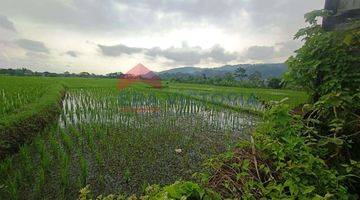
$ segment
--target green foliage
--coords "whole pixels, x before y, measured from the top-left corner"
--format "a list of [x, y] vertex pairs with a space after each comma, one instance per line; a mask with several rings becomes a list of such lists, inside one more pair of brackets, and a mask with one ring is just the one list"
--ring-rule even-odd
[[324, 32], [321, 26], [318, 22], [319, 18], [323, 17], [328, 16], [330, 15], [329, 11], [325, 10], [315, 10], [305, 14], [305, 20], [309, 25], [310, 26], [301, 29], [296, 33], [294, 38], [297, 39], [302, 38], [302, 40], [307, 40], [310, 38], [321, 34], [324, 33]]
[[333, 91], [348, 91], [354, 93], [359, 88], [360, 82], [360, 66], [359, 68], [360, 59], [359, 55], [360, 51], [360, 31], [357, 29], [350, 29], [326, 32], [316, 23], [316, 20], [312, 19], [317, 12], [308, 19], [310, 26], [306, 28], [318, 27], [316, 30], [306, 31], [299, 31], [296, 37], [304, 37], [306, 41], [304, 45], [298, 50], [296, 55], [289, 58], [287, 62], [289, 69], [286, 75], [288, 81], [300, 85], [309, 91], [312, 96], [314, 101], [318, 100], [320, 96], [325, 95]]
[[[359, 29], [348, 28], [348, 29], [327, 32], [323, 31], [314, 18], [323, 12], [318, 11], [308, 15], [309, 29], [313, 27], [318, 27], [319, 29], [312, 29], [311, 32], [299, 32], [297, 36], [304, 36], [306, 39], [304, 46], [298, 50], [295, 57], [290, 57], [287, 63], [289, 66], [289, 71], [287, 75], [287, 79], [292, 82], [302, 86], [308, 90], [312, 96], [313, 104], [307, 106], [309, 126], [316, 129], [314, 137], [319, 141], [317, 145], [327, 146], [330, 149], [323, 156], [331, 155], [337, 159], [345, 159], [340, 157], [351, 157], [360, 158], [360, 152], [356, 150], [349, 150], [354, 143], [358, 145], [359, 141], [357, 135], [359, 134], [360, 110], [359, 94], [360, 76], [360, 33]], [[329, 145], [335, 143], [334, 145]]]
[[271, 78], [268, 83], [268, 87], [275, 89], [279, 89], [282, 88], [282, 83], [281, 79], [277, 78]]
[[302, 48], [296, 51], [296, 55], [288, 59], [287, 63], [289, 67], [289, 71], [286, 76], [288, 81], [299, 85], [308, 90], [312, 98], [312, 102], [304, 107], [304, 122], [308, 131], [301, 133], [311, 140], [313, 148], [317, 155], [324, 159], [331, 168], [336, 169], [339, 173], [348, 178], [347, 183], [354, 191], [360, 189], [354, 189], [353, 181], [358, 182], [359, 176], [348, 176], [348, 170], [342, 168], [360, 159], [360, 151], [357, 147], [360, 143], [359, 135], [360, 133], [360, 103], [359, 99], [360, 93], [360, 69], [359, 65], [360, 61], [360, 32], [358, 26], [353, 26], [353, 24], [359, 24], [359, 21], [355, 21], [344, 29], [331, 31], [324, 31], [316, 20], [318, 16], [322, 16], [328, 14], [324, 11], [315, 11], [306, 15], [309, 26], [300, 30], [296, 35], [296, 39], [301, 37], [306, 41]]
[[242, 80], [247, 77], [246, 70], [244, 68], [240, 67], [238, 67], [235, 71], [235, 77], [240, 78], [238, 79]]
[[330, 197], [333, 199], [348, 199], [347, 189], [342, 181], [343, 177], [336, 171], [328, 167], [322, 158], [318, 157], [310, 142], [305, 140], [301, 133], [307, 132], [307, 128], [303, 123], [300, 117], [291, 115], [289, 111], [289, 107], [285, 105], [275, 105], [267, 112], [263, 123], [258, 127], [253, 136], [254, 142], [243, 141], [232, 153], [229, 152], [210, 161], [207, 165], [208, 172], [202, 175], [204, 183], [216, 191], [220, 191], [224, 198], [229, 198], [258, 199], [262, 198], [269, 199], [326, 199]]
[[259, 87], [264, 87], [264, 80], [262, 79], [262, 75], [259, 71], [255, 71], [255, 72], [249, 75], [249, 80], [254, 86]]
[[[127, 197], [123, 195], [114, 195], [114, 194], [103, 197], [102, 195], [97, 197], [96, 199], [103, 200], [113, 200], [117, 199], [119, 200], [123, 199], [132, 200], [140, 199], [143, 200], [184, 200], [188, 199], [195, 200], [221, 200], [220, 196], [216, 193], [212, 191], [204, 189], [195, 183], [191, 182], [176, 182], [170, 186], [161, 187], [157, 185], [148, 186], [145, 190], [144, 194], [138, 198], [134, 195]], [[80, 190], [79, 200], [86, 200], [91, 199], [90, 191], [90, 187], [89, 185], [84, 188]]]

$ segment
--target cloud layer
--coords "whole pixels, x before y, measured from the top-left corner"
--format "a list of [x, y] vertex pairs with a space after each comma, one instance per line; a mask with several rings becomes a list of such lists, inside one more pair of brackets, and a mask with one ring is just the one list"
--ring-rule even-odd
[[169, 0], [165, 1], [161, 0], [104, 0], [100, 1], [94, 0], [60, 0], [56, 1], [52, 0], [42, 0], [41, 3], [36, 0], [2, 0], [0, 3], [0, 13], [6, 13], [10, 15], [20, 15], [34, 22], [66, 27], [83, 30], [102, 31], [106, 30], [137, 31], [155, 30], [160, 31], [166, 29], [176, 29], [180, 25], [192, 25], [196, 26], [202, 23], [215, 25], [225, 29], [233, 29], [240, 20], [247, 20], [247, 23], [254, 28], [276, 27], [285, 31], [297, 27], [302, 20], [302, 16], [306, 12], [323, 5], [322, 0], [308, 0], [304, 1], [292, 0], [199, 0]]
[[190, 46], [184, 42], [181, 47], [173, 47], [162, 49], [159, 47], [148, 48], [136, 47], [132, 47], [121, 44], [109, 46], [98, 44], [100, 52], [103, 56], [115, 57], [130, 56], [137, 54], [144, 55], [151, 59], [165, 58], [173, 64], [177, 66], [180, 65], [193, 66], [201, 63], [202, 62], [210, 62], [222, 64], [226, 64], [230, 62], [253, 61], [270, 61], [274, 58], [277, 58], [291, 54], [294, 50], [300, 46], [300, 44], [292, 41], [279, 44], [276, 46], [251, 46], [242, 52], [230, 52], [226, 50], [218, 44], [208, 49], [204, 49], [198, 46]]
[[171, 47], [166, 49], [162, 49], [159, 47], [147, 48], [131, 47], [121, 44], [116, 45], [112, 46], [98, 45], [101, 53], [105, 56], [109, 56], [113, 57], [126, 55], [141, 54], [145, 55], [151, 59], [164, 58], [170, 61], [176, 65], [194, 65], [198, 64], [203, 60], [210, 60], [216, 63], [226, 63], [237, 59], [238, 55], [233, 52], [227, 52], [224, 48], [219, 45], [215, 45], [209, 49], [204, 49], [198, 46], [191, 47], [186, 43], [184, 42], [181, 47]]
[[44, 43], [37, 41], [26, 39], [20, 39], [14, 42], [22, 48], [26, 50], [27, 50], [35, 52], [49, 53], [49, 49], [44, 45]]
[[6, 16], [2, 15], [0, 15], [0, 27], [11, 31], [16, 31], [14, 24], [14, 23], [9, 20]]
[[0, 67], [4, 67], [6, 57], [6, 63], [13, 63], [26, 57], [25, 65], [36, 66], [39, 62], [50, 66], [57, 66], [59, 71], [68, 70], [67, 66], [74, 66], [73, 71], [91, 71], [101, 73], [111, 72], [113, 68], [107, 66], [130, 65], [140, 62], [149, 63], [156, 66], [160, 70], [166, 67], [190, 66], [197, 65], [206, 67], [232, 63], [255, 62], [283, 62], [300, 44], [291, 40], [294, 33], [304, 25], [303, 15], [309, 11], [323, 8], [324, 0], [180, 0], [55, 0], [0, 0]]

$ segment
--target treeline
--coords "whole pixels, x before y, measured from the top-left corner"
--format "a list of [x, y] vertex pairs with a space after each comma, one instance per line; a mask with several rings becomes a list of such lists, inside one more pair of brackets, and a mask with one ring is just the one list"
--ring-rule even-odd
[[254, 87], [261, 88], [267, 87], [277, 89], [285, 87], [284, 83], [280, 78], [274, 77], [266, 78], [258, 71], [253, 72], [249, 75], [246, 74], [246, 70], [242, 67], [238, 67], [234, 73], [229, 72], [223, 75], [207, 76], [206, 74], [198, 75], [194, 75], [183, 73], [178, 73], [172, 74], [166, 73], [161, 75], [162, 80], [167, 80], [175, 82], [186, 83], [206, 84], [210, 85], [225, 86]]
[[19, 69], [15, 69], [10, 68], [6, 69], [0, 69], [0, 74], [2, 74], [14, 76], [36, 76], [55, 77], [75, 77], [94, 78], [117, 78], [123, 74], [120, 72], [111, 73], [104, 75], [98, 75], [93, 73], [85, 72], [75, 73], [71, 73], [67, 71], [63, 73], [58, 73], [50, 72], [44, 71], [46, 72], [41, 72], [33, 71], [25, 68]]
[[[238, 67], [234, 73], [230, 72], [223, 74], [216, 75], [212, 76], [207, 76], [206, 74], [198, 75], [194, 75], [183, 73], [177, 73], [173, 74], [167, 73], [159, 75], [164, 80], [166, 80], [174, 82], [187, 83], [205, 84], [209, 85], [226, 86], [252, 87], [259, 88], [265, 88], [265, 87], [277, 89], [285, 87], [284, 83], [280, 78], [274, 77], [266, 78], [258, 71], [253, 72], [249, 75], [246, 74], [246, 70], [242, 67]], [[46, 72], [41, 72], [33, 71], [27, 68], [17, 69], [7, 68], [9, 69], [0, 69], [0, 74], [15, 76], [33, 76], [56, 77], [72, 77], [95, 78], [118, 78], [124, 73], [118, 72], [111, 73], [104, 75], [98, 75], [93, 73], [85, 72], [75, 73], [71, 73], [67, 71], [63, 73]]]

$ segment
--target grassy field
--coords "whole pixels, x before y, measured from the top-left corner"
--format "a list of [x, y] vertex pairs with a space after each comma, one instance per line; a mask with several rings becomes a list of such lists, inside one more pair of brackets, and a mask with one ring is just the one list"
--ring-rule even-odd
[[[120, 91], [116, 89], [117, 80], [113, 79], [51, 78], [35, 77], [0, 77], [0, 90], [4, 95], [2, 104], [7, 106], [2, 115], [0, 123], [0, 143], [5, 149], [19, 147], [19, 153], [5, 158], [0, 164], [0, 199], [75, 199], [80, 188], [90, 184], [94, 194], [125, 193], [125, 194], [140, 193], [149, 184], [168, 184], [181, 179], [192, 180], [192, 174], [201, 169], [202, 163], [211, 156], [223, 152], [234, 145], [238, 140], [247, 139], [255, 124], [261, 121], [261, 117], [235, 108], [260, 112], [264, 109], [263, 103], [288, 97], [290, 105], [295, 106], [306, 101], [306, 96], [303, 92], [280, 90], [235, 88], [171, 83], [159, 90], [140, 85]], [[24, 139], [23, 130], [31, 130], [38, 133]], [[46, 127], [41, 130], [28, 128], [41, 126]]]

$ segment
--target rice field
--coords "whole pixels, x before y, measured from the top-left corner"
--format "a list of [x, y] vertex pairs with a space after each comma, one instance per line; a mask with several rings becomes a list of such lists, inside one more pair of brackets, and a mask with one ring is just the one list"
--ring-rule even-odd
[[[287, 103], [293, 107], [295, 107], [306, 102], [309, 98], [305, 91], [301, 91], [281, 89], [274, 89], [252, 88], [229, 87], [219, 86], [214, 86], [194, 84], [177, 83], [175, 84], [169, 84], [165, 90], [167, 91], [179, 93], [190, 93], [203, 96], [208, 96], [205, 98], [209, 98], [209, 96], [219, 96], [225, 99], [229, 96], [233, 98], [238, 98], [235, 101], [235, 106], [246, 107], [250, 109], [261, 110], [263, 109], [259, 104], [269, 103], [272, 101], [280, 101], [285, 98], [288, 98]], [[233, 106], [234, 102], [230, 101], [224, 103], [232, 105]], [[249, 102], [244, 104], [240, 102], [249, 100]], [[250, 105], [254, 103], [256, 105]], [[240, 103], [242, 105], [237, 105]]]
[[[173, 85], [161, 90], [154, 89], [140, 85], [120, 91], [116, 90], [116, 80], [97, 79], [35, 78], [28, 80], [40, 85], [23, 84], [23, 89], [11, 89], [10, 85], [0, 88], [7, 95], [9, 90], [14, 91], [11, 98], [9, 95], [2, 98], [17, 102], [21, 100], [14, 98], [17, 94], [31, 97], [26, 101], [19, 103], [19, 108], [34, 101], [41, 101], [41, 96], [46, 90], [46, 85], [42, 86], [41, 81], [56, 85], [62, 84], [67, 88], [59, 105], [60, 109], [54, 120], [31, 140], [21, 145], [18, 153], [7, 157], [0, 162], [0, 199], [73, 199], [77, 197], [79, 190], [89, 184], [94, 195], [115, 193], [119, 194], [139, 194], [150, 184], [169, 184], [179, 180], [191, 180], [194, 173], [201, 170], [202, 164], [205, 160], [230, 148], [242, 139], [248, 139], [249, 135], [255, 124], [261, 122], [261, 117], [247, 112], [229, 108], [224, 105], [257, 110], [265, 109], [257, 99], [256, 93], [251, 97], [232, 88], [228, 89], [229, 95], [224, 97], [215, 91], [205, 91], [194, 88], [171, 90], [185, 86]], [[34, 87], [40, 93], [27, 93], [27, 87]], [[1, 77], [0, 82], [18, 77]]]
[[49, 81], [46, 79], [40, 79], [28, 77], [14, 77], [0, 76], [1, 79], [0, 84], [0, 118], [2, 118], [8, 114], [20, 111], [22, 107], [39, 100], [43, 95], [49, 88]]

